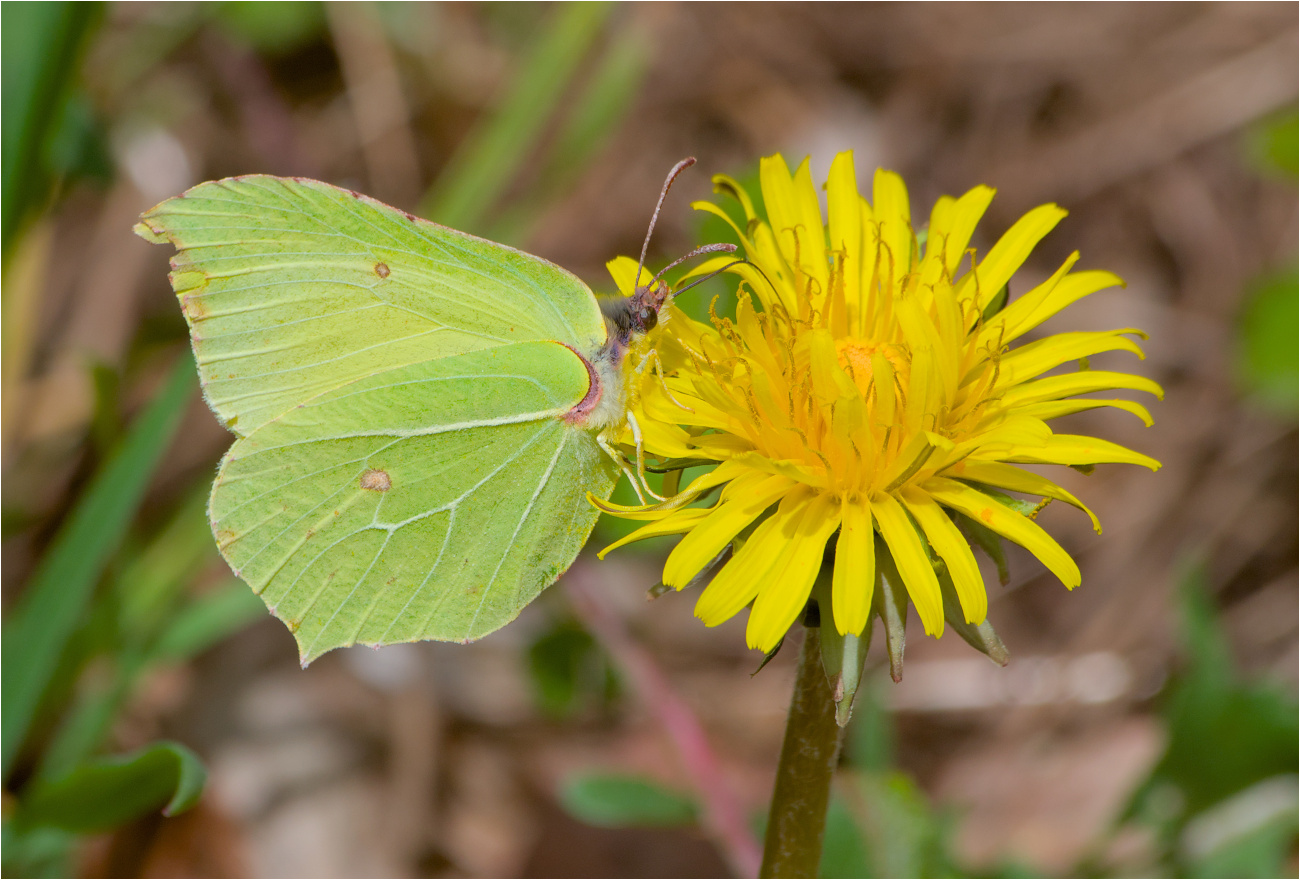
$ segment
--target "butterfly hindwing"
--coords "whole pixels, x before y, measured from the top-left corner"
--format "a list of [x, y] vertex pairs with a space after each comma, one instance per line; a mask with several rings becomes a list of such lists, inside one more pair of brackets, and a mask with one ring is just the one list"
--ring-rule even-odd
[[477, 638], [503, 626], [567, 568], [594, 526], [596, 512], [585, 500], [587, 490], [606, 498], [618, 472], [587, 431], [567, 425], [561, 417], [587, 392], [588, 376], [580, 359], [556, 343], [526, 343], [477, 351], [393, 369], [345, 385], [294, 408], [236, 442], [224, 460], [210, 501], [213, 528], [224, 556], [295, 634], [304, 663], [332, 648], [355, 643], [380, 644], [423, 639], [466, 640]]

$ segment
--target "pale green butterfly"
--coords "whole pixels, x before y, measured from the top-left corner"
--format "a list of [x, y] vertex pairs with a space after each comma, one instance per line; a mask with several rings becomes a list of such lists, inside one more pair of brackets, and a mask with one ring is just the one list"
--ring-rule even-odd
[[[210, 523], [222, 556], [294, 633], [303, 665], [334, 647], [431, 639], [469, 641], [502, 627], [570, 566], [599, 516], [586, 496], [607, 499], [626, 460], [613, 446], [629, 418], [624, 401], [627, 352], [653, 326], [669, 290], [655, 278], [630, 295], [600, 302], [577, 277], [541, 258], [432, 223], [350, 191], [312, 180], [254, 175], [203, 183], [145, 213], [134, 231], [149, 241], [176, 245], [170, 278], [188, 323], [203, 390], [210, 407], [238, 438], [221, 462], [209, 503]], [[655, 210], [656, 219], [670, 183], [693, 159], [673, 168]], [[720, 244], [696, 251], [735, 250]]]

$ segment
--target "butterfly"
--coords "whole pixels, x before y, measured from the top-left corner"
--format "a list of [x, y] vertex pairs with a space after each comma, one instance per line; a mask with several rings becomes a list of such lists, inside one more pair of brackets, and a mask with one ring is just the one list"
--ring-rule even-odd
[[[295, 635], [303, 665], [334, 647], [425, 640], [472, 641], [503, 626], [570, 567], [600, 514], [587, 498], [607, 499], [629, 461], [616, 445], [629, 417], [625, 388], [630, 354], [653, 328], [670, 292], [657, 276], [626, 296], [599, 300], [578, 277], [538, 257], [427, 221], [352, 191], [308, 179], [252, 175], [202, 183], [144, 213], [134, 230], [146, 240], [175, 246], [169, 277], [187, 321], [205, 400], [237, 439], [223, 458], [210, 495], [209, 520], [221, 555]], [[693, 158], [672, 169], [655, 210], [657, 219], [668, 187]], [[733, 248], [716, 244], [691, 255]]]

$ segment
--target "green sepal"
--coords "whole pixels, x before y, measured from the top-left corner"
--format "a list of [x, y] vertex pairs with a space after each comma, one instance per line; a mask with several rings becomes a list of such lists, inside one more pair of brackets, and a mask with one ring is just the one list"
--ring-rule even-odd
[[956, 523], [964, 534], [979, 547], [996, 565], [1000, 584], [1006, 587], [1010, 581], [1009, 568], [1000, 536], [977, 521], [961, 513], [954, 511]]
[[666, 585], [661, 581], [647, 589], [646, 597], [648, 601], [653, 600], [673, 590], [672, 586]]
[[1004, 285], [991, 300], [985, 308], [982, 315], [982, 320], [986, 322], [993, 318], [1005, 308], [1009, 299], [1009, 285]]
[[751, 678], [755, 676], [777, 656], [783, 645], [784, 641], [784, 635], [773, 648], [766, 653], [758, 666], [751, 674]]
[[194, 806], [201, 795], [206, 779], [206, 771], [196, 754], [178, 743], [163, 741], [128, 755], [90, 761], [51, 783], [41, 784], [24, 797], [14, 817], [15, 826], [22, 828], [51, 827], [79, 833], [94, 833], [112, 829], [160, 808], [165, 816], [173, 816]]
[[987, 486], [976, 484], [975, 488], [998, 501], [1023, 516], [1031, 518], [1042, 508], [1043, 502], [1033, 502], [1017, 498]]
[[[987, 656], [998, 665], [1005, 667], [1009, 661], [1009, 653], [987, 619], [979, 624], [973, 624], [968, 622], [946, 563], [927, 545], [927, 550], [940, 587], [945, 620], [967, 643]], [[991, 493], [1010, 506], [1020, 505], [1033, 508], [1029, 504], [999, 493]], [[1020, 506], [1016, 506], [1017, 511], [1024, 513]]]
[[813, 594], [820, 608], [820, 626], [822, 662], [836, 706], [836, 722], [843, 729], [851, 718], [853, 703], [861, 681], [863, 668], [871, 640], [873, 622], [869, 616], [862, 635], [840, 634], [833, 617], [832, 586], [832, 569], [824, 565], [813, 587]]
[[964, 612], [951, 577], [945, 567], [941, 570], [936, 567], [936, 572], [941, 589], [945, 619], [948, 625], [960, 635], [969, 645], [983, 653], [999, 666], [1005, 667], [1009, 661], [1009, 653], [987, 618], [979, 624], [972, 624], [966, 621]]
[[876, 548], [877, 581], [873, 596], [873, 612], [882, 619], [892, 681], [896, 683], [902, 681], [908, 602], [906, 589], [886, 543], [878, 533], [875, 537]]
[[[675, 590], [681, 592], [706, 586], [710, 583], [716, 573], [733, 555], [733, 544], [729, 543], [682, 587], [679, 589], [665, 584], [661, 581], [647, 589], [647, 601], [653, 600], [664, 594]], [[752, 530], [748, 530], [741, 535], [746, 535]]]
[[647, 473], [659, 473], [666, 474], [676, 471], [681, 471], [691, 468], [709, 466], [716, 466], [717, 461], [713, 459], [701, 458], [679, 458], [675, 459], [666, 459], [656, 462], [647, 462], [645, 469]]

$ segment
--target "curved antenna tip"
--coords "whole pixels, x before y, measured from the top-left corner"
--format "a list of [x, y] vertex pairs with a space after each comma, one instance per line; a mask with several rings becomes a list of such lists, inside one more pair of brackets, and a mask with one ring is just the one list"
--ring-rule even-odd
[[664, 202], [671, 186], [678, 175], [684, 170], [698, 162], [694, 156], [688, 156], [675, 164], [668, 174], [663, 185], [660, 196], [653, 213], [642, 248], [635, 281], [639, 285], [641, 274], [648, 250], [648, 246]]

